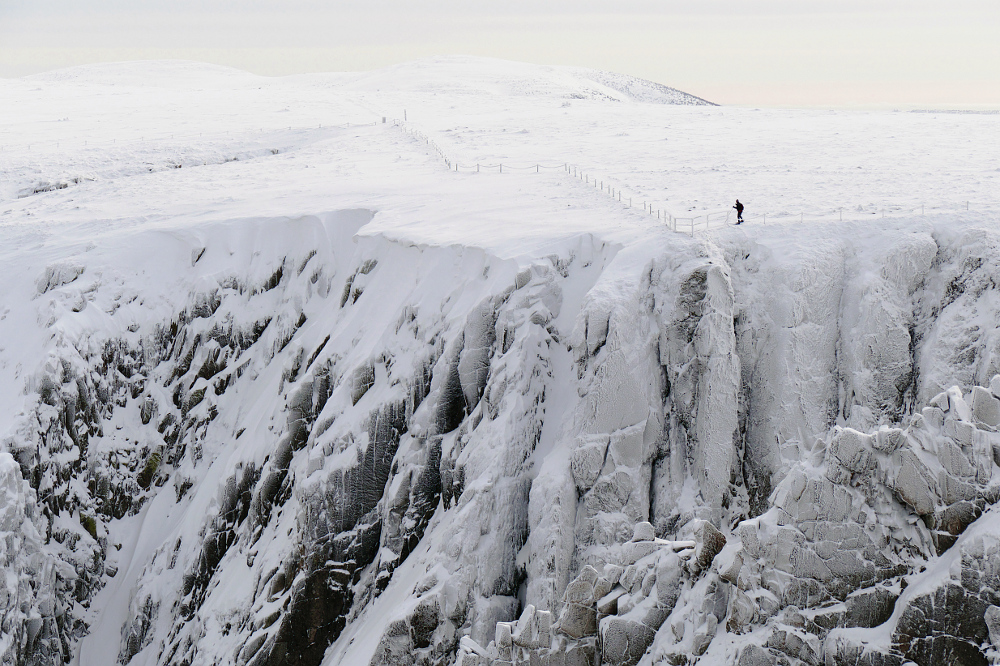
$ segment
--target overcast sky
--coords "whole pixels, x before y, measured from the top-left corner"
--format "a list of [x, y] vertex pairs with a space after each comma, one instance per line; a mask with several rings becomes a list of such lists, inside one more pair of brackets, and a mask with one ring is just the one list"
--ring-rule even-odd
[[1000, 106], [1000, 0], [685, 0], [572, 0], [199, 0], [0, 0], [0, 76], [10, 77], [88, 62], [159, 58], [184, 58], [233, 66], [266, 75], [368, 69], [431, 55], [448, 54], [482, 55], [547, 64], [579, 65], [623, 72], [651, 79], [720, 103], [766, 105]]

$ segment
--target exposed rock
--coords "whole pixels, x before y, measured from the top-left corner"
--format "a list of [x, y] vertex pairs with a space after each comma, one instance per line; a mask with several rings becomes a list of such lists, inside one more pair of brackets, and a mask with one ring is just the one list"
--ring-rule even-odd
[[898, 469], [893, 484], [894, 489], [901, 500], [913, 508], [918, 515], [928, 515], [933, 513], [935, 501], [931, 481], [925, 467], [911, 450], [903, 450], [895, 453], [893, 457], [894, 466]]
[[673, 609], [677, 602], [683, 581], [681, 561], [676, 555], [672, 553], [661, 558], [656, 573], [656, 592], [659, 605], [665, 608]]
[[620, 562], [627, 567], [655, 552], [659, 550], [663, 545], [652, 540], [645, 540], [641, 541], [633, 541], [622, 544], [621, 549]]
[[873, 447], [878, 451], [884, 453], [892, 453], [906, 444], [906, 431], [900, 428], [880, 428], [875, 434], [874, 438], [870, 440]]
[[989, 390], [978, 386], [972, 387], [971, 400], [971, 407], [975, 420], [992, 428], [1000, 427], [1000, 399], [996, 398]]
[[828, 448], [829, 454], [838, 460], [842, 466], [855, 473], [863, 474], [871, 470], [874, 465], [873, 452], [873, 439], [878, 439], [850, 428], [836, 428], [833, 434]]
[[578, 487], [584, 491], [589, 490], [597, 480], [604, 465], [609, 439], [605, 436], [586, 438], [573, 452], [571, 462], [572, 473]]
[[636, 524], [633, 532], [632, 541], [635, 542], [643, 542], [654, 541], [656, 537], [653, 526], [648, 522], [643, 521]]
[[596, 582], [594, 588], [594, 597], [599, 600], [611, 592], [614, 586], [610, 581], [602, 576]]
[[813, 666], [818, 666], [822, 663], [820, 655], [821, 649], [818, 641], [808, 634], [789, 628], [777, 628], [767, 640], [765, 647], [771, 648]]
[[772, 652], [758, 645], [747, 645], [741, 652], [736, 666], [774, 666], [778, 663]]
[[722, 551], [726, 544], [725, 536], [713, 525], [707, 521], [700, 521], [693, 531], [696, 541], [695, 553], [688, 564], [694, 574], [708, 569], [716, 556]]
[[557, 625], [559, 631], [573, 638], [579, 639], [588, 636], [597, 635], [597, 620], [594, 593], [594, 587], [598, 577], [596, 570], [588, 566], [567, 587], [563, 596], [563, 604]]
[[844, 626], [869, 628], [880, 625], [887, 621], [892, 614], [898, 594], [883, 585], [852, 593], [846, 600], [846, 613], [844, 617]]
[[738, 584], [739, 574], [744, 564], [743, 557], [740, 551], [735, 544], [731, 544], [729, 548], [724, 548], [720, 553], [721, 557], [716, 562], [718, 572], [721, 578], [732, 584]]
[[624, 567], [616, 564], [607, 564], [604, 568], [604, 577], [612, 584], [618, 583], [624, 571]]
[[842, 664], [849, 664], [853, 666], [903, 666], [904, 658], [897, 653], [882, 650], [876, 647], [855, 640], [849, 630], [838, 630], [830, 634], [824, 645], [825, 655], [825, 666], [838, 666]]
[[727, 630], [735, 634], [743, 633], [754, 621], [758, 617], [757, 608], [752, 599], [740, 590], [736, 589], [732, 594], [728, 613]]
[[598, 613], [604, 615], [618, 614], [618, 600], [627, 592], [622, 586], [617, 586], [598, 600], [596, 606]]
[[893, 637], [893, 648], [920, 666], [929, 666], [943, 663], [986, 664], [987, 660], [979, 648], [990, 636], [987, 618], [990, 607], [1000, 602], [1000, 563], [997, 558], [1000, 550], [996, 536], [973, 535], [946, 555], [953, 564], [947, 578], [933, 580], [933, 589], [909, 599], [899, 618]]
[[986, 610], [984, 617], [988, 630], [991, 643], [993, 644], [994, 649], [1000, 649], [1000, 607], [991, 604]]
[[602, 664], [610, 666], [632, 666], [638, 663], [653, 640], [655, 634], [654, 630], [640, 623], [617, 617], [610, 617], [602, 620], [601, 625]]
[[50, 265], [46, 267], [43, 273], [36, 282], [38, 294], [43, 294], [57, 287], [71, 283], [79, 278], [85, 271], [85, 266], [74, 263], [63, 262]]

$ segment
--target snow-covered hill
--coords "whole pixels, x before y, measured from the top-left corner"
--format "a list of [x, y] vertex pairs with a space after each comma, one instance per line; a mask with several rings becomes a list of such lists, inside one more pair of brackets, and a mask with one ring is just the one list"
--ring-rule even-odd
[[[0, 326], [0, 663], [301, 665], [469, 664], [979, 664], [995, 658], [1000, 629], [1000, 534], [994, 504], [1000, 497], [1000, 331], [998, 198], [996, 116], [722, 109], [644, 81], [588, 71], [451, 57], [365, 73], [268, 79], [192, 63], [122, 63], [0, 81], [0, 254], [4, 288]], [[725, 209], [737, 195], [771, 215], [689, 236], [670, 231], [638, 205], [641, 199], [678, 214]], [[451, 172], [430, 140], [454, 163], [575, 164], [634, 197], [632, 209], [562, 169]]]

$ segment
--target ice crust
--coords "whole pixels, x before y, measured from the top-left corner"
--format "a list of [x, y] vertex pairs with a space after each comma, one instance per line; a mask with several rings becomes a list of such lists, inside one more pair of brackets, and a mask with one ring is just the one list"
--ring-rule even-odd
[[[687, 238], [599, 201], [575, 209], [560, 180], [453, 181], [405, 138], [377, 126], [330, 139], [324, 150], [345, 152], [314, 181], [307, 171], [246, 166], [251, 181], [227, 190], [225, 176], [197, 190], [184, 169], [152, 171], [147, 203], [109, 191], [138, 166], [94, 156], [94, 179], [19, 199], [18, 222], [5, 227], [7, 292], [0, 317], [0, 425], [0, 665], [231, 664], [259, 666], [591, 664], [984, 664], [997, 659], [1000, 630], [1000, 529], [994, 505], [1000, 497], [999, 235], [995, 218], [972, 213], [843, 224], [750, 226]], [[461, 94], [561, 100], [583, 85], [625, 104], [670, 101], [663, 89], [608, 74], [499, 67]], [[411, 94], [460, 96], [454, 82], [483, 64], [460, 59], [409, 66]], [[236, 96], [257, 78], [180, 65], [166, 68], [160, 91], [184, 89], [189, 76], [227, 79]], [[127, 80], [135, 65], [41, 77], [30, 85], [94, 85]], [[231, 147], [204, 142], [201, 169], [222, 169], [229, 153], [265, 160], [271, 149], [234, 139]], [[370, 95], [401, 74], [393, 71], [285, 86], [337, 86]], [[358, 155], [415, 175], [413, 189], [350, 171], [372, 169]], [[311, 162], [326, 154], [294, 136], [286, 145]], [[31, 210], [51, 216], [51, 228], [29, 219]], [[72, 196], [89, 208], [73, 213]]]

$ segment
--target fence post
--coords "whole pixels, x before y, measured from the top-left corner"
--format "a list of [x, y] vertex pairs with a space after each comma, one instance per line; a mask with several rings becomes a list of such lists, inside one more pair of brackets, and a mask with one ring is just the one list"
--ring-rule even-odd
[[503, 174], [502, 173], [502, 163], [500, 163], [499, 166], [499, 173]]
[[538, 164], [536, 164], [536, 173], [540, 172], [539, 171], [539, 167], [540, 168]]
[[763, 216], [763, 224], [766, 225], [766, 213], [764, 213]]

